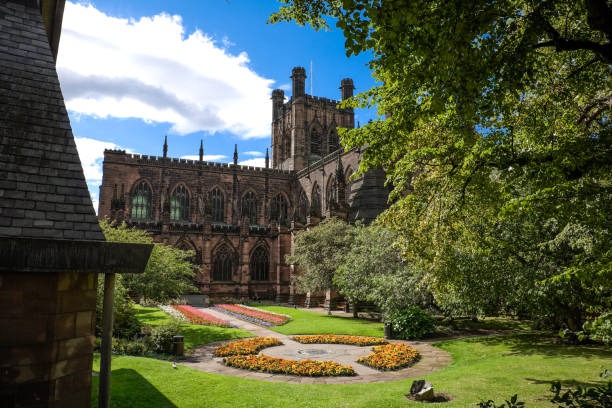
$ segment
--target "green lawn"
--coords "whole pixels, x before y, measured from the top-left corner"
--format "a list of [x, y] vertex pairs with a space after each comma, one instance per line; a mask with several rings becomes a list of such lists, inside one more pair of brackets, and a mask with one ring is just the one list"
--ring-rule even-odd
[[[182, 366], [174, 370], [169, 362], [139, 357], [115, 356], [113, 360], [111, 403], [112, 407], [229, 407], [233, 408], [280, 407], [423, 407], [420, 403], [410, 402], [403, 396], [408, 393], [412, 379], [393, 382], [349, 385], [306, 385], [266, 382], [206, 373]], [[456, 399], [444, 407], [473, 407], [481, 399], [494, 399], [499, 402], [515, 393], [530, 407], [552, 407], [548, 401], [550, 382], [558, 379], [567, 386], [598, 384], [602, 381], [598, 376], [602, 367], [612, 367], [612, 352], [602, 347], [557, 345], [548, 337], [532, 333], [482, 338], [443, 341], [436, 345], [452, 353], [453, 362], [449, 367], [425, 377], [433, 383], [436, 390], [448, 393]], [[94, 392], [92, 396], [92, 407], [97, 403], [97, 377], [94, 377]], [[98, 369], [97, 357], [93, 368]]]
[[286, 335], [297, 334], [339, 334], [365, 336], [383, 337], [384, 333], [382, 323], [373, 322], [365, 320], [361, 320], [345, 317], [333, 316], [292, 308], [277, 306], [273, 306], [258, 304], [256, 307], [264, 310], [289, 315], [294, 319], [285, 325], [269, 328], [272, 330]]
[[[212, 342], [247, 337], [254, 337], [252, 333], [244, 330], [231, 328], [225, 328], [213, 326], [196, 325], [187, 323], [181, 324], [181, 330], [180, 334], [184, 336], [184, 344], [186, 350], [195, 347]], [[156, 308], [149, 308], [136, 306], [138, 312], [137, 317], [140, 322], [153, 326], [162, 324], [170, 321], [170, 317], [160, 309]]]

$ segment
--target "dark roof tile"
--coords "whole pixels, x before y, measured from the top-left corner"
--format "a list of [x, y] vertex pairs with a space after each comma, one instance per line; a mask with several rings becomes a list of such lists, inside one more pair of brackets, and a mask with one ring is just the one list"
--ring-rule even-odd
[[0, 236], [19, 237], [104, 240], [88, 192], [58, 80], [54, 62], [40, 14], [37, 8], [9, 1], [0, 1], [0, 118]]

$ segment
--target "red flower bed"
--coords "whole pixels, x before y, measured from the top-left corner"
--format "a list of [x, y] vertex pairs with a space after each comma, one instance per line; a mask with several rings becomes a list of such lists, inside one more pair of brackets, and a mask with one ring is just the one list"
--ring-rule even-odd
[[388, 341], [381, 338], [373, 337], [352, 336], [342, 335], [300, 335], [298, 336], [293, 336], [292, 339], [303, 344], [344, 344], [362, 346], [370, 346], [388, 344]]
[[332, 361], [300, 360], [300, 361], [271, 357], [264, 355], [239, 355], [224, 358], [223, 360], [226, 365], [238, 368], [271, 373], [291, 374], [301, 376], [355, 376], [354, 368], [348, 366], [344, 366], [338, 363]]
[[173, 308], [181, 313], [188, 320], [193, 324], [210, 325], [218, 326], [223, 327], [231, 327], [230, 323], [226, 321], [199, 310], [187, 305], [172, 305]]
[[260, 320], [271, 324], [276, 326], [284, 324], [292, 319], [288, 316], [270, 313], [265, 311], [253, 308], [248, 308], [244, 306], [236, 304], [231, 305], [229, 304], [219, 304], [215, 306], [221, 309], [241, 315]]
[[242, 340], [235, 341], [218, 347], [215, 351], [215, 356], [229, 356], [242, 355], [257, 354], [261, 349], [274, 346], [280, 345], [284, 344], [276, 338], [268, 337], [269, 338], [260, 337]]
[[372, 347], [373, 353], [360, 358], [356, 361], [363, 364], [383, 371], [388, 370], [395, 370], [413, 365], [415, 363], [419, 360], [420, 355], [416, 349], [404, 344], [389, 344]]

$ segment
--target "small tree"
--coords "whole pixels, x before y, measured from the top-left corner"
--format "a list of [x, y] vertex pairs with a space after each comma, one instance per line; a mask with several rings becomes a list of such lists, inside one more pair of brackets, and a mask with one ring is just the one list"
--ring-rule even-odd
[[[317, 226], [309, 230], [303, 231], [296, 235], [293, 255], [286, 255], [286, 263], [295, 264], [302, 270], [295, 280], [296, 288], [301, 293], [332, 290], [333, 286], [333, 276], [337, 269], [343, 264], [345, 254], [349, 251], [355, 232], [355, 228], [349, 224], [337, 218], [331, 218], [323, 221]], [[328, 314], [331, 314], [331, 300], [328, 305]]]
[[[194, 256], [194, 251], [186, 251], [156, 243], [153, 249], [145, 271], [141, 274], [127, 274], [122, 277], [122, 283], [130, 295], [147, 298], [160, 302], [165, 302], [182, 294], [198, 290], [191, 282], [195, 274], [193, 265], [189, 259]], [[129, 227], [124, 223], [116, 226], [107, 220], [102, 220], [100, 224], [107, 240], [113, 242], [153, 243], [152, 238], [144, 231]]]

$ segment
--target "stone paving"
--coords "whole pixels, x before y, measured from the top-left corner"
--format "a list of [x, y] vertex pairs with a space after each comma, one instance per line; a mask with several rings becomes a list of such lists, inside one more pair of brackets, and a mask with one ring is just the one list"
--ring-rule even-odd
[[260, 337], [275, 337], [282, 341], [284, 345], [264, 349], [258, 354], [265, 354], [272, 357], [279, 357], [298, 360], [306, 359], [329, 360], [352, 366], [358, 375], [351, 377], [304, 377], [281, 374], [273, 374], [251, 371], [225, 366], [222, 362], [222, 358], [214, 356], [215, 348], [230, 341], [216, 342], [194, 349], [188, 359], [180, 363], [206, 372], [274, 382], [282, 382], [308, 384], [345, 384], [392, 381], [423, 376], [446, 367], [452, 360], [449, 353], [424, 342], [391, 340], [394, 343], [405, 343], [415, 348], [421, 355], [421, 360], [411, 367], [395, 371], [379, 371], [356, 362], [358, 357], [367, 355], [372, 352], [369, 346], [361, 347], [348, 345], [326, 344], [302, 344], [291, 340], [289, 336], [281, 334], [215, 310], [201, 308], [206, 312], [229, 322], [239, 328], [247, 330]]

